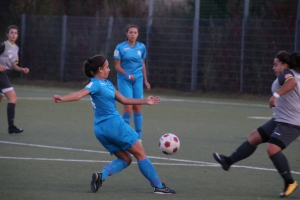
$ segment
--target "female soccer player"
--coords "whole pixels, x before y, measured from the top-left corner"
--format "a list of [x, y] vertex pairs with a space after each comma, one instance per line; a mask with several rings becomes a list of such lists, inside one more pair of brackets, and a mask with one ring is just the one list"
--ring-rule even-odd
[[152, 164], [148, 158], [141, 144], [138, 140], [138, 135], [121, 117], [116, 108], [115, 100], [126, 105], [142, 105], [140, 104], [156, 105], [160, 103], [160, 98], [151, 96], [145, 99], [138, 99], [126, 98], [118, 92], [110, 81], [106, 79], [110, 71], [108, 62], [102, 55], [96, 55], [84, 62], [84, 71], [86, 76], [90, 78], [90, 82], [81, 90], [62, 97], [58, 95], [54, 95], [53, 100], [57, 103], [75, 101], [79, 100], [85, 96], [90, 95], [92, 105], [94, 109], [94, 131], [96, 137], [105, 148], [109, 151], [111, 155], [114, 154], [117, 158], [103, 168], [101, 172], [96, 172], [92, 174], [91, 188], [92, 192], [97, 192], [104, 180], [108, 177], [121, 171], [131, 164], [132, 160], [131, 153], [137, 160], [138, 166], [141, 172], [149, 181], [152, 187], [154, 187], [154, 193], [161, 194], [174, 194], [176, 192], [161, 183], [155, 170]]
[[[129, 25], [126, 30], [127, 40], [117, 45], [117, 46], [114, 52], [115, 64], [115, 68], [117, 72], [117, 83], [119, 92], [124, 96], [128, 98], [132, 98], [143, 99], [143, 80], [147, 89], [150, 90], [150, 85], [147, 80], [146, 67], [145, 63], [146, 53], [146, 48], [143, 43], [137, 42], [138, 32], [138, 27], [134, 25]], [[138, 139], [142, 142], [142, 129], [143, 123], [142, 110], [141, 105], [124, 105], [124, 109], [123, 118], [126, 123], [130, 124], [130, 119], [133, 110], [134, 116], [134, 121], [135, 129], [138, 134]]]
[[287, 158], [285, 156], [281, 151], [289, 146], [300, 134], [300, 54], [293, 52], [292, 54], [285, 51], [281, 51], [275, 56], [273, 69], [277, 77], [273, 83], [271, 88], [273, 95], [268, 102], [273, 111], [273, 118], [257, 129], [253, 131], [245, 142], [233, 152], [231, 156], [227, 157], [217, 153], [213, 153], [215, 160], [220, 163], [225, 172], [229, 170], [230, 166], [239, 161], [248, 157], [253, 154], [259, 144], [268, 142], [267, 149], [268, 154], [275, 167], [283, 179], [284, 181], [284, 188], [280, 195], [281, 198], [288, 196], [298, 187], [297, 182], [293, 179]]
[[18, 128], [14, 125], [15, 107], [17, 101], [17, 97], [14, 89], [11, 84], [9, 80], [8, 75], [12, 70], [20, 71], [26, 74], [30, 72], [28, 68], [21, 68], [17, 65], [18, 63], [18, 54], [19, 48], [15, 43], [18, 37], [18, 26], [12, 25], [8, 27], [6, 32], [7, 40], [0, 45], [0, 103], [4, 94], [8, 100], [7, 109], [8, 132], [10, 134], [23, 132], [23, 130]]

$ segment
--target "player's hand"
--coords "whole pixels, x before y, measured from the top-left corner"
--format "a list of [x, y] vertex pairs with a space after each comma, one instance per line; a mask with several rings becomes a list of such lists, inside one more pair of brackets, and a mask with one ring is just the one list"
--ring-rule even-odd
[[148, 97], [147, 98], [147, 104], [150, 105], [156, 105], [160, 103], [160, 101], [161, 101], [159, 96], [154, 96], [156, 97], [150, 96]]
[[274, 96], [272, 96], [269, 101], [269, 104], [270, 108], [275, 107], [276, 107], [276, 102], [278, 98], [277, 98]]
[[0, 72], [2, 72], [6, 71], [6, 68], [4, 66], [0, 65]]
[[148, 84], [150, 83], [146, 81], [145, 84], [147, 90], [150, 90], [151, 88], [150, 84]]
[[53, 101], [57, 103], [63, 102], [62, 101], [62, 97], [58, 95], [54, 95], [53, 97]]
[[135, 81], [135, 77], [131, 74], [126, 73], [124, 74], [127, 80], [130, 80]]
[[23, 72], [26, 74], [28, 74], [30, 70], [27, 68], [22, 68]]

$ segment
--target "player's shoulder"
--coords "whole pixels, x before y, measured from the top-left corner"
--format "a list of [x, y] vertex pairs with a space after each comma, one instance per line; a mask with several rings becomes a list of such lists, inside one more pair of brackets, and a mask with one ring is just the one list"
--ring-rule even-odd
[[136, 44], [137, 46], [142, 47], [144, 48], [145, 46], [145, 44], [141, 42], [138, 42], [137, 40]]

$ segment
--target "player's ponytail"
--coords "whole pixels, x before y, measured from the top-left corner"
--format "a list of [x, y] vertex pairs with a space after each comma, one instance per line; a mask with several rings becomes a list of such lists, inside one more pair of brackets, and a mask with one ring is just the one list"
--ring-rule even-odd
[[99, 68], [99, 67], [103, 67], [104, 63], [105, 63], [106, 59], [104, 56], [100, 55], [96, 55], [88, 59], [84, 62], [84, 68], [83, 70], [86, 76], [90, 78], [94, 77], [94, 76], [97, 72]]

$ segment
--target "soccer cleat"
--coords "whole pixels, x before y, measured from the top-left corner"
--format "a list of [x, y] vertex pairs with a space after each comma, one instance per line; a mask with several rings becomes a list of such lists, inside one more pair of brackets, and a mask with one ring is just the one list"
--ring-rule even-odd
[[213, 156], [216, 161], [222, 166], [223, 170], [227, 171], [229, 170], [231, 165], [227, 164], [225, 160], [227, 158], [223, 155], [219, 154], [215, 152], [214, 154], [213, 152]]
[[98, 189], [102, 186], [102, 173], [99, 173], [95, 172], [94, 174], [93, 172], [92, 179], [92, 180], [90, 184], [91, 188], [91, 191], [95, 193], [99, 190]]
[[17, 134], [23, 132], [23, 129], [20, 129], [13, 125], [14, 126], [10, 126], [8, 129], [8, 133], [11, 134], [16, 133]]
[[163, 187], [161, 188], [155, 187], [154, 189], [154, 193], [157, 194], [173, 194], [177, 193], [173, 190], [169, 188], [163, 183], [162, 182]]
[[297, 188], [298, 186], [298, 184], [295, 180], [294, 183], [286, 185], [283, 192], [280, 193], [280, 197], [283, 198], [288, 196], [294, 192]]

